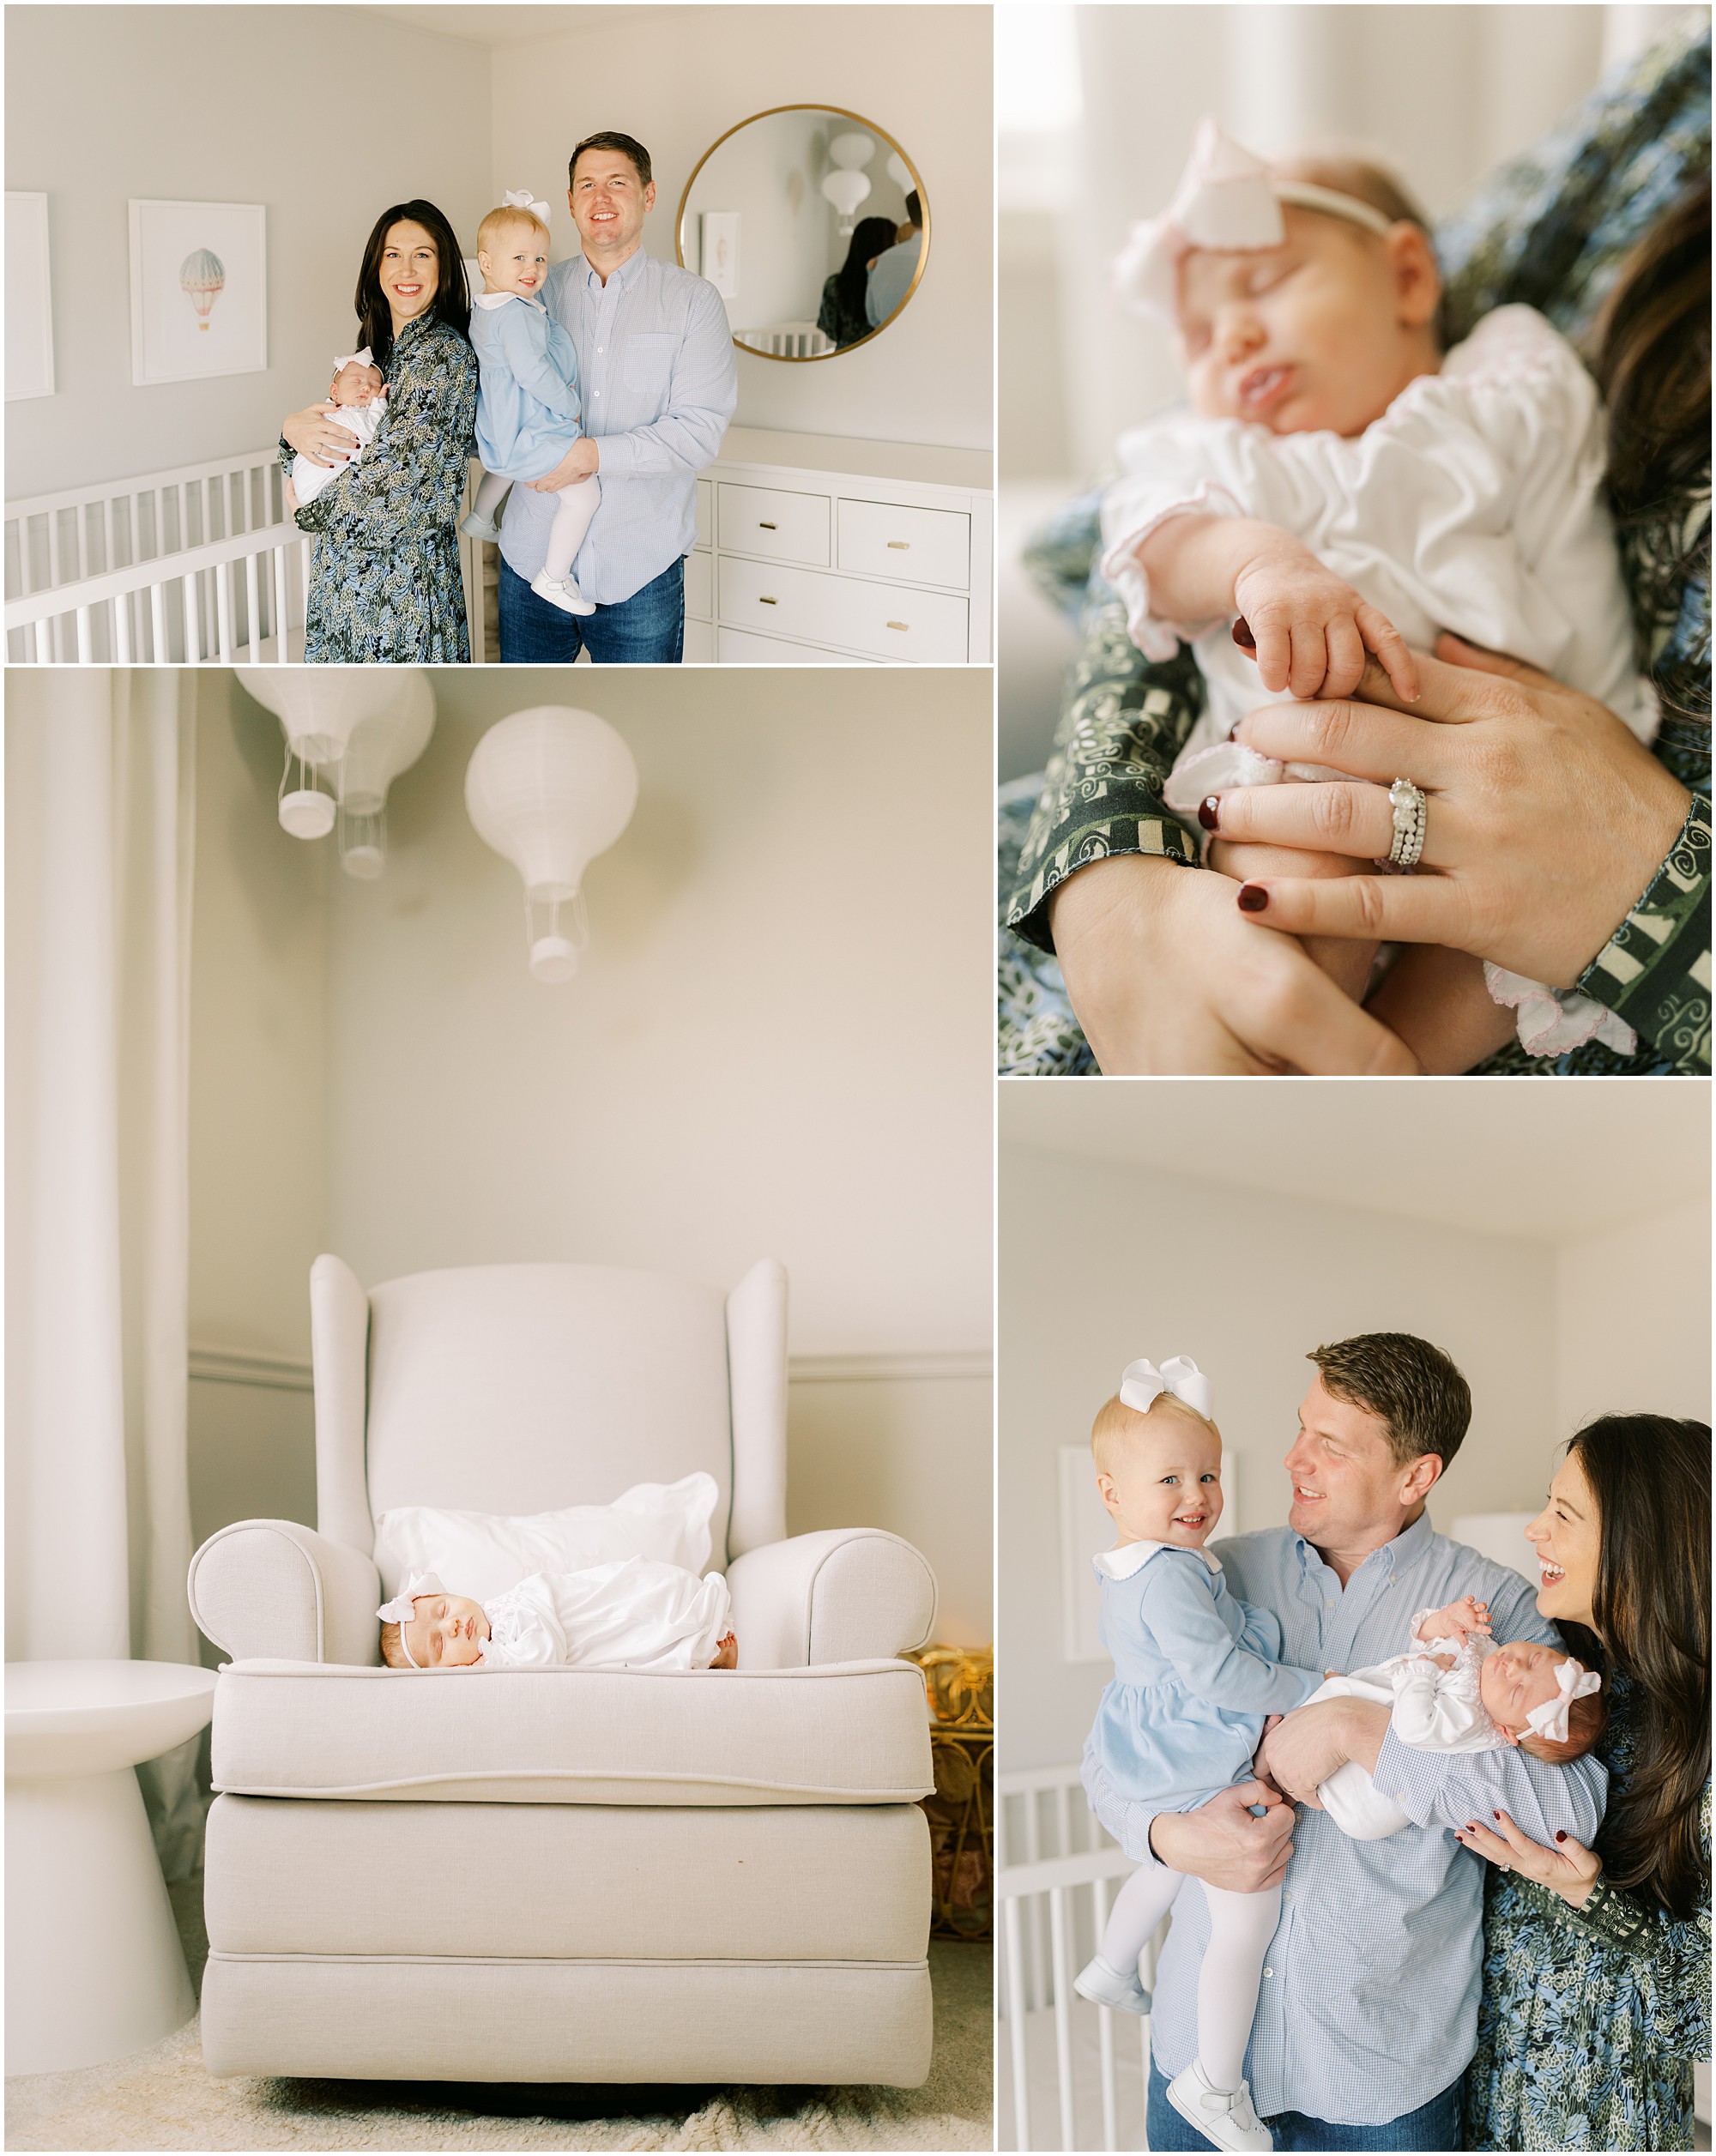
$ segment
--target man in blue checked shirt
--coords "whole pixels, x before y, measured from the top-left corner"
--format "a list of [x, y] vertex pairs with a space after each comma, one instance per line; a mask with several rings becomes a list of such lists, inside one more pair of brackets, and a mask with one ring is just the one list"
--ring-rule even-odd
[[[1559, 1768], [1513, 1748], [1448, 1755], [1403, 1746], [1391, 1730], [1387, 1707], [1339, 1699], [1302, 1707], [1266, 1735], [1259, 1762], [1300, 1810], [1260, 1782], [1231, 1787], [1194, 1812], [1157, 1815], [1150, 1829], [1151, 1855], [1172, 1869], [1238, 1893], [1284, 1883], [1281, 1921], [1268, 1949], [1245, 2070], [1254, 2107], [1278, 2150], [1450, 2150], [1460, 2146], [1459, 2083], [1474, 2048], [1480, 1987], [1483, 1863], [1454, 1839], [1465, 1824], [1505, 1810], [1529, 1839], [1550, 1845], [1558, 1828], [1589, 1845], [1602, 1816], [1607, 1772], [1589, 1754]], [[1403, 1651], [1412, 1615], [1470, 1593], [1489, 1603], [1494, 1638], [1560, 1643], [1526, 1579], [1434, 1532], [1424, 1502], [1466, 1433], [1471, 1396], [1462, 1374], [1442, 1352], [1411, 1335], [1375, 1333], [1315, 1350], [1317, 1368], [1285, 1465], [1293, 1485], [1288, 1526], [1224, 1541], [1218, 1549], [1232, 1592], [1274, 1612], [1282, 1624], [1284, 1663], [1345, 1673]], [[1210, 1925], [1202, 1894], [1182, 1892], [1157, 1975], [1147, 2136], [1152, 2151], [1213, 2147], [1167, 2103], [1166, 2087], [1196, 2053], [1196, 1978]], [[1315, 1803], [1316, 1787], [1347, 1759], [1360, 1762], [1416, 1823], [1386, 1839], [1351, 1841]]]
[[[683, 655], [684, 558], [695, 541], [695, 474], [716, 459], [738, 396], [734, 347], [723, 303], [712, 284], [642, 251], [643, 221], [656, 198], [649, 151], [628, 136], [604, 131], [579, 142], [571, 159], [569, 202], [583, 254], [550, 269], [541, 296], [550, 315], [569, 332], [577, 353], [584, 432], [553, 473], [512, 488], [501, 527], [499, 590], [500, 657], [508, 663], [570, 663], [586, 645], [595, 663], [678, 663]], [[603, 497], [574, 565], [578, 586], [597, 611], [585, 619], [564, 613], [529, 589], [544, 565], [555, 492], [600, 472]]]

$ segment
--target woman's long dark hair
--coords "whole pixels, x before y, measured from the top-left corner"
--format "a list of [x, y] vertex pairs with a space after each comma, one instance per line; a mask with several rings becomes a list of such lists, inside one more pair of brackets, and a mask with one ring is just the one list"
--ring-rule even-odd
[[1610, 1882], [1655, 1898], [1677, 1919], [1690, 1917], [1701, 1897], [1704, 1874], [1699, 1816], [1710, 1767], [1709, 1653], [1711, 1431], [1708, 1424], [1651, 1415], [1610, 1415], [1586, 1425], [1569, 1442], [1597, 1507], [1600, 1536], [1592, 1615], [1596, 1634], [1575, 1623], [1561, 1627], [1574, 1653], [1603, 1671], [1624, 1671], [1633, 1686], [1634, 1762], [1622, 1789], [1614, 1789], [1597, 1844]]
[[1710, 180], [1707, 172], [1677, 199], [1627, 258], [1594, 331], [1596, 377], [1609, 408], [1609, 489], [1617, 522], [1647, 513], [1698, 479], [1709, 464], [1711, 406], [1711, 335]]
[[427, 232], [437, 247], [438, 261], [438, 287], [426, 318], [448, 323], [468, 337], [469, 298], [459, 245], [446, 219], [435, 205], [420, 198], [394, 205], [380, 215], [366, 243], [353, 300], [359, 320], [359, 345], [370, 347], [377, 365], [384, 371], [391, 353], [393, 338], [391, 310], [379, 282], [379, 272], [389, 231], [401, 221], [414, 221]]
[[876, 215], [860, 219], [855, 228], [846, 260], [837, 275], [838, 290], [843, 312], [862, 323], [865, 319], [865, 304], [868, 263], [873, 257], [894, 245], [897, 228], [894, 220]]

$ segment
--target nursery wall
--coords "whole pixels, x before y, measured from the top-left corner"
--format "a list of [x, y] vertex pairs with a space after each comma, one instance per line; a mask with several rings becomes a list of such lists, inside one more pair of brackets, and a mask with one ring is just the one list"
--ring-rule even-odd
[[[49, 194], [57, 395], [6, 406], [8, 498], [250, 450], [276, 438], [281, 417], [323, 391], [331, 356], [351, 347], [352, 294], [364, 243], [377, 215], [391, 202], [420, 195], [438, 203], [468, 244], [489, 200], [488, 51], [352, 8], [56, 6], [6, 9], [6, 187]], [[268, 208], [269, 368], [267, 372], [137, 388], [131, 382], [128, 198], [263, 202]], [[316, 54], [337, 57], [305, 88], [305, 64]]]
[[1707, 1420], [1711, 1410], [1711, 1207], [1706, 1199], [1568, 1241], [1557, 1251], [1557, 1433], [1563, 1439], [1597, 1415], [1647, 1406], [1653, 1412]]
[[676, 205], [696, 163], [720, 135], [746, 118], [776, 106], [820, 101], [861, 114], [896, 137], [922, 175], [932, 221], [931, 251], [921, 285], [897, 323], [871, 344], [821, 365], [788, 365], [740, 353], [739, 425], [988, 450], [991, 443], [993, 150], [990, 124], [991, 19], [987, 7], [958, 6], [644, 7], [594, 10], [590, 25], [498, 50], [493, 58], [493, 184], [497, 190], [528, 183], [553, 204], [556, 255], [574, 251], [564, 204], [567, 154], [584, 134], [618, 127], [650, 149], [659, 195], [644, 237], [649, 252], [673, 261]]
[[[942, 1580], [941, 1636], [974, 1645], [990, 1637], [990, 1022], [983, 991], [985, 816], [962, 779], [988, 752], [988, 694], [983, 676], [864, 675], [769, 675], [686, 677], [581, 675], [577, 694], [625, 734], [641, 767], [640, 805], [628, 835], [588, 876], [592, 944], [578, 981], [553, 991], [529, 981], [517, 875], [477, 839], [462, 807], [463, 770], [483, 727], [524, 701], [514, 672], [439, 675], [438, 731], [423, 761], [394, 787], [388, 875], [362, 886], [274, 827], [278, 724], [217, 674], [205, 709], [199, 813], [232, 840], [200, 854], [196, 959], [196, 1131], [192, 1340], [255, 1353], [307, 1354], [305, 1277], [317, 1248], [338, 1250], [367, 1283], [432, 1265], [554, 1259], [652, 1266], [727, 1283], [761, 1254], [781, 1257], [792, 1277], [790, 1527], [877, 1524], [920, 1543]], [[314, 1506], [307, 1397], [208, 1378], [196, 1385], [198, 1531], [227, 1519]]]

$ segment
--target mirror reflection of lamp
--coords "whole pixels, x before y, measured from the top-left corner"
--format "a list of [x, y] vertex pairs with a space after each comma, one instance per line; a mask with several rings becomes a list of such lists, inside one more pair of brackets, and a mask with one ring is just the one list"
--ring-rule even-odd
[[529, 972], [539, 981], [559, 984], [575, 975], [589, 933], [581, 882], [589, 860], [615, 843], [631, 819], [638, 791], [636, 764], [623, 738], [592, 712], [565, 707], [536, 707], [500, 720], [480, 738], [467, 770], [465, 794], [468, 813], [480, 837], [517, 867], [524, 884]]
[[339, 821], [341, 863], [347, 873], [367, 880], [381, 875], [386, 859], [385, 800], [392, 780], [417, 760], [428, 742], [434, 723], [434, 697], [427, 675], [420, 667], [331, 667], [311, 668], [242, 666], [234, 670], [249, 694], [279, 718], [287, 744], [277, 802], [280, 824], [291, 836], [308, 841], [324, 837]]
[[872, 183], [865, 173], [848, 169], [837, 169], [827, 174], [820, 184], [822, 192], [849, 225], [857, 207], [867, 199], [872, 191]]
[[886, 166], [887, 173], [900, 188], [903, 194], [909, 194], [916, 184], [910, 170], [897, 151], [890, 154]]

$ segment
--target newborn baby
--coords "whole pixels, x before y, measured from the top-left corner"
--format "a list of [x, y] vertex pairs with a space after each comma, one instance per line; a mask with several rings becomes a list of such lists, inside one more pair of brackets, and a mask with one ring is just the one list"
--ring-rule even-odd
[[[1282, 764], [1229, 736], [1252, 710], [1272, 699], [1350, 697], [1372, 654], [1408, 709], [1420, 687], [1408, 643], [1429, 648], [1441, 630], [1538, 666], [1610, 706], [1645, 740], [1658, 723], [1653, 695], [1636, 670], [1628, 606], [1601, 492], [1605, 445], [1598, 392], [1571, 347], [1532, 309], [1504, 306], [1447, 353], [1440, 335], [1441, 278], [1423, 216], [1389, 175], [1355, 157], [1302, 159], [1272, 171], [1205, 121], [1174, 204], [1137, 231], [1117, 274], [1131, 299], [1176, 326], [1192, 402], [1121, 441], [1122, 476], [1104, 496], [1103, 571], [1127, 601], [1132, 637], [1154, 660], [1191, 643], [1209, 691], [1205, 711], [1169, 777], [1164, 800], [1219, 835], [1223, 793], [1246, 785], [1345, 778], [1324, 766]], [[1534, 1054], [1556, 1054], [1593, 1036], [1625, 1053], [1636, 1045], [1629, 1030], [1598, 1004], [1423, 946], [1403, 952], [1371, 1003], [1431, 1072], [1463, 1070], [1503, 1044], [1514, 1024], [1498, 1006], [1519, 1006], [1520, 1038]], [[1374, 873], [1369, 863], [1324, 852], [1248, 849], [1253, 873]], [[1375, 946], [1324, 938], [1307, 948], [1350, 994], [1364, 995]], [[1435, 862], [1436, 801], [1417, 830], [1410, 788], [1398, 801], [1396, 863]], [[1307, 814], [1305, 847], [1319, 849], [1314, 818]]]
[[[1468, 1595], [1443, 1609], [1420, 1612], [1411, 1625], [1412, 1647], [1380, 1664], [1327, 1680], [1307, 1704], [1334, 1697], [1361, 1697], [1392, 1706], [1391, 1725], [1401, 1742], [1435, 1752], [1477, 1752], [1514, 1745], [1549, 1763], [1563, 1766], [1589, 1750], [1604, 1724], [1599, 1676], [1570, 1657], [1538, 1642], [1523, 1640], [1500, 1646], [1490, 1638], [1488, 1604]], [[1318, 1797], [1338, 1826], [1353, 1839], [1380, 1839], [1411, 1823], [1405, 1811], [1375, 1789], [1370, 1773], [1350, 1760], [1319, 1787]]]
[[329, 401], [341, 408], [338, 424], [354, 436], [348, 464], [319, 465], [300, 453], [294, 456], [289, 478], [297, 506], [305, 506], [343, 471], [356, 464], [378, 431], [387, 410], [387, 389], [374, 365], [368, 347], [353, 355], [336, 358]]
[[681, 1567], [635, 1556], [578, 1571], [534, 1573], [486, 1603], [449, 1592], [432, 1572], [414, 1575], [400, 1594], [380, 1608], [382, 1658], [389, 1667], [432, 1671], [475, 1666], [688, 1670], [737, 1666], [727, 1584], [718, 1573], [701, 1579]]

